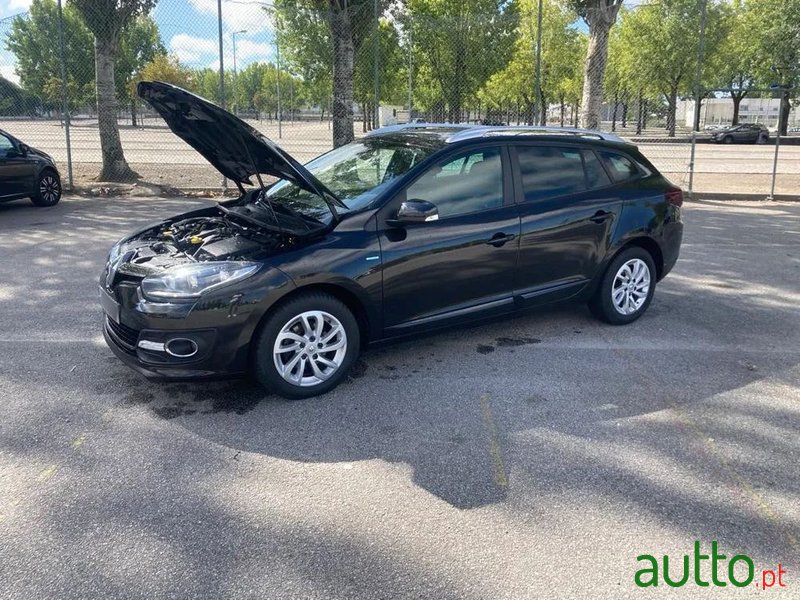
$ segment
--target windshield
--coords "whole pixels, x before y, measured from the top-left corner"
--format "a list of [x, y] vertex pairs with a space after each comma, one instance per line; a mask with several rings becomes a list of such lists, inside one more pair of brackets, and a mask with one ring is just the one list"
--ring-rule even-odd
[[[340, 214], [360, 210], [368, 207], [392, 180], [408, 171], [438, 149], [438, 144], [411, 145], [403, 142], [377, 139], [363, 140], [340, 147], [318, 157], [306, 164], [305, 168], [346, 205], [347, 209], [336, 209]], [[326, 224], [330, 223], [332, 216], [329, 208], [322, 198], [286, 180], [280, 180], [267, 191], [268, 200], [283, 204], [288, 208]]]

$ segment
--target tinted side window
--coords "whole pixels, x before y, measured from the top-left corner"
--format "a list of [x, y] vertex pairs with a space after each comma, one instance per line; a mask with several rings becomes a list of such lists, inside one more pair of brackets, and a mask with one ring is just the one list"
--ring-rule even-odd
[[495, 148], [462, 154], [434, 166], [407, 188], [406, 199], [411, 200], [421, 199], [431, 202], [437, 206], [440, 219], [503, 206], [502, 164], [500, 150]]
[[516, 148], [521, 175], [525, 201], [535, 201], [584, 191], [588, 189], [581, 151], [577, 149], [542, 146], [521, 146]]
[[638, 168], [632, 160], [622, 155], [601, 151], [599, 154], [606, 165], [615, 183], [617, 183], [638, 178], [641, 174]]
[[14, 148], [14, 146], [10, 139], [0, 133], [0, 156], [5, 156], [8, 150]]
[[594, 152], [586, 149], [583, 153], [588, 186], [592, 189], [603, 187], [611, 184], [611, 180], [602, 165], [600, 161]]

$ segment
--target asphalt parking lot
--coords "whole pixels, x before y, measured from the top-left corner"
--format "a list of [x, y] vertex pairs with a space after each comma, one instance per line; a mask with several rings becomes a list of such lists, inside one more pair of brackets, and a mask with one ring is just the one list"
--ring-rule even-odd
[[[0, 598], [172, 598], [207, 597], [624, 598], [643, 595], [633, 581], [639, 554], [668, 555], [678, 563], [699, 539], [707, 550], [715, 539], [726, 555], [750, 555], [757, 573], [784, 565], [786, 587], [767, 594], [797, 598], [800, 574], [800, 204], [713, 202], [687, 203], [683, 254], [674, 272], [660, 285], [647, 315], [632, 325], [618, 329], [595, 322], [582, 305], [544, 310], [499, 323], [455, 331], [366, 352], [349, 382], [323, 397], [294, 403], [269, 396], [247, 381], [188, 384], [152, 384], [123, 366], [103, 343], [94, 284], [111, 243], [136, 226], [203, 203], [194, 199], [65, 199], [56, 208], [39, 210], [24, 202], [0, 207]], [[712, 590], [725, 597], [759, 595], [754, 583], [744, 589]], [[688, 583], [678, 594], [707, 597], [709, 590]]]

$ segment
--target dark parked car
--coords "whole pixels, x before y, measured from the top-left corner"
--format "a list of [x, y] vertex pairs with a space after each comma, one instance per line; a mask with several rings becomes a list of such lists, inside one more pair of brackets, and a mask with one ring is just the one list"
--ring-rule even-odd
[[52, 206], [58, 203], [61, 197], [61, 186], [60, 177], [54, 161], [50, 156], [39, 150], [30, 147], [5, 131], [0, 130], [0, 202], [29, 197], [36, 206]]
[[[496, 316], [539, 305], [568, 300], [587, 300], [594, 314], [612, 324], [630, 323], [645, 313], [659, 281], [676, 263], [682, 238], [682, 191], [667, 181], [635, 147], [604, 134], [574, 130], [444, 125], [403, 125], [377, 130], [363, 139], [328, 152], [303, 166], [251, 127], [215, 105], [167, 83], [142, 82], [137, 93], [164, 117], [170, 128], [240, 187], [240, 197], [152, 224], [121, 240], [112, 249], [99, 283], [107, 344], [128, 364], [146, 375], [169, 378], [240, 374], [250, 370], [267, 387], [287, 397], [304, 397], [326, 392], [342, 380], [366, 344]], [[281, 179], [269, 187], [244, 188], [265, 173]]]
[[743, 124], [715, 131], [711, 136], [712, 140], [719, 143], [766, 143], [769, 139], [769, 131], [764, 125], [758, 124]]

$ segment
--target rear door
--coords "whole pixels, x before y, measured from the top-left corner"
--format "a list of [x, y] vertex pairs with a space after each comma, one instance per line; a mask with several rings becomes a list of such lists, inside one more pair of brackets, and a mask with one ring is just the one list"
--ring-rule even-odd
[[[383, 260], [384, 322], [388, 336], [427, 327], [446, 320], [468, 320], [478, 313], [502, 312], [513, 307], [512, 293], [519, 240], [520, 221], [512, 196], [507, 151], [501, 145], [489, 145], [451, 154], [420, 175], [383, 209], [378, 216], [378, 230]], [[429, 222], [392, 226], [386, 221], [394, 218], [401, 203], [406, 200], [425, 200], [437, 205], [440, 218]]]
[[598, 155], [592, 149], [569, 145], [519, 144], [512, 149], [512, 159], [521, 223], [520, 251], [514, 293], [528, 305], [567, 298], [581, 291], [594, 276], [605, 255], [613, 228], [621, 212], [623, 199], [615, 182]]

